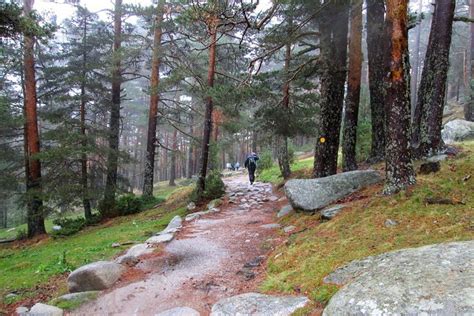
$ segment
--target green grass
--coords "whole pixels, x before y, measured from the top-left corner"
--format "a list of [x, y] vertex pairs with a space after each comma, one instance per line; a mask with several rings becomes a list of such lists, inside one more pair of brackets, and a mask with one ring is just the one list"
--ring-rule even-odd
[[[358, 193], [361, 198], [352, 202], [349, 207], [331, 221], [320, 223], [318, 215], [310, 215], [302, 213], [296, 213], [282, 220], [285, 225], [295, 225], [301, 233], [293, 234], [286, 243], [275, 250], [268, 263], [267, 277], [261, 286], [262, 290], [272, 292], [305, 293], [317, 304], [323, 306], [337, 290], [335, 286], [322, 284], [323, 278], [337, 268], [353, 260], [394, 250], [443, 242], [469, 240], [474, 239], [474, 178], [463, 180], [467, 175], [474, 175], [474, 142], [463, 143], [464, 151], [458, 157], [442, 162], [441, 171], [435, 174], [417, 176], [417, 185], [405, 192], [392, 196], [381, 196], [382, 185], [373, 186]], [[424, 201], [426, 197], [441, 197], [461, 201], [466, 204], [448, 205], [426, 205]], [[383, 224], [387, 218], [400, 222], [397, 226], [388, 228]]]
[[[258, 173], [258, 181], [269, 182], [273, 184], [276, 184], [283, 181], [278, 165], [274, 164], [271, 168], [263, 170]], [[310, 157], [301, 160], [297, 160], [296, 162], [291, 165], [291, 171], [298, 176], [304, 176], [307, 170], [313, 167], [314, 161], [314, 157]]]
[[174, 182], [176, 182], [176, 186], [170, 186], [168, 185], [169, 181], [162, 181], [156, 184], [153, 193], [156, 198], [159, 198], [168, 199], [170, 195], [178, 189], [182, 187], [188, 187], [192, 185], [193, 181], [189, 179], [178, 179]]
[[116, 218], [100, 225], [88, 227], [73, 236], [55, 239], [49, 238], [33, 244], [28, 242], [19, 244], [0, 246], [0, 299], [7, 293], [14, 291], [20, 293], [20, 298], [34, 296], [38, 290], [37, 286], [45, 286], [52, 278], [59, 277], [59, 281], [55, 279], [55, 284], [60, 292], [64, 292], [66, 286], [64, 274], [82, 265], [99, 260], [109, 260], [131, 245], [112, 249], [111, 244], [117, 242], [121, 243], [130, 241], [141, 242], [153, 234], [165, 228], [171, 219], [176, 215], [184, 216], [186, 212], [184, 204], [191, 191], [191, 187], [174, 187], [167, 194], [169, 199], [166, 203], [155, 209], [151, 209], [137, 214]]

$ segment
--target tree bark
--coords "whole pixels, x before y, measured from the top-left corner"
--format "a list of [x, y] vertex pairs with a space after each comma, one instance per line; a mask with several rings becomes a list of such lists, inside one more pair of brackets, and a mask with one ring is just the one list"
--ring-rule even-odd
[[[421, 27], [421, 23], [416, 27], [415, 50], [415, 56], [414, 61], [413, 74], [411, 84], [412, 82], [411, 95], [411, 118], [413, 121], [415, 113], [415, 109], [417, 102], [418, 79], [419, 75], [418, 75], [420, 64], [420, 47]], [[418, 7], [418, 14], [421, 14], [422, 8], [423, 0], [419, 0]]]
[[[190, 137], [189, 142], [187, 154], [187, 164], [186, 177], [191, 180], [193, 173], [193, 155], [194, 139]], [[194, 135], [194, 128], [193, 126], [194, 122], [194, 118], [192, 112], [189, 117], [189, 135]]]
[[[37, 113], [37, 105], [36, 82], [35, 70], [34, 47], [35, 39], [32, 34], [24, 33], [24, 57], [23, 62], [25, 81], [24, 107], [25, 121], [25, 143], [26, 187], [27, 200], [28, 202], [27, 219], [28, 237], [31, 238], [46, 233], [44, 222], [43, 206], [41, 182], [41, 165], [40, 160], [36, 157], [40, 152], [40, 144]], [[23, 12], [26, 17], [30, 16], [34, 2], [34, 0], [24, 0], [24, 5]]]
[[87, 66], [87, 46], [86, 48], [87, 40], [87, 15], [85, 15], [83, 21], [83, 41], [82, 64], [82, 71], [80, 100], [80, 130], [82, 139], [81, 140], [82, 151], [81, 158], [81, 174], [82, 196], [83, 205], [84, 211], [84, 215], [86, 220], [90, 220], [92, 216], [91, 204], [89, 196], [88, 177], [88, 167], [87, 146], [86, 123], [85, 121], [86, 117], [86, 108], [87, 102], [85, 84], [86, 86]]
[[122, 84], [121, 69], [121, 58], [120, 54], [122, 38], [122, 32], [121, 28], [122, 24], [122, 0], [115, 0], [114, 19], [114, 35], [113, 54], [112, 77], [112, 90], [111, 88], [112, 99], [109, 128], [109, 151], [107, 161], [107, 171], [103, 205], [101, 209], [101, 212], [104, 217], [113, 217], [118, 215], [115, 206], [115, 197], [117, 186], [118, 164], [119, 139], [120, 129], [121, 82]]
[[[466, 120], [470, 121], [474, 121], [474, 95], [473, 91], [474, 73], [474, 23], [470, 23], [470, 80], [469, 89], [470, 97], [470, 101], [465, 104], [464, 109], [464, 116]], [[472, 20], [474, 17], [474, 0], [470, 0], [469, 15]]]
[[319, 29], [320, 33], [321, 59], [323, 70], [321, 77], [321, 118], [319, 126], [319, 133], [315, 150], [315, 157], [313, 173], [314, 177], [324, 177], [337, 173], [337, 163], [342, 112], [344, 97], [344, 87], [346, 76], [347, 43], [348, 27], [348, 22], [349, 0], [339, 1], [329, 2], [320, 19]]
[[148, 197], [153, 196], [154, 172], [156, 144], [156, 133], [158, 110], [159, 95], [158, 91], [159, 81], [160, 56], [162, 32], [163, 10], [164, 0], [160, 0], [159, 2], [155, 19], [154, 32], [154, 38], [152, 62], [151, 73], [150, 96], [147, 137], [146, 156], [144, 170], [144, 175], [143, 196]]
[[172, 146], [173, 151], [171, 153], [171, 160], [170, 173], [169, 186], [174, 186], [176, 185], [175, 181], [176, 177], [176, 159], [178, 146], [177, 145], [177, 129], [174, 129], [172, 141], [173, 143], [173, 148]]
[[[288, 150], [288, 137], [285, 135], [281, 135], [279, 140], [277, 141], [278, 151], [278, 162], [281, 174], [284, 179], [288, 179], [291, 174], [290, 164]], [[289, 76], [291, 57], [291, 43], [286, 43], [285, 48], [285, 56], [284, 73], [283, 96], [282, 105], [287, 112], [289, 110], [290, 100], [290, 74]]]
[[384, 194], [392, 194], [404, 189], [416, 182], [414, 170], [411, 157], [410, 142], [410, 105], [409, 82], [409, 73], [405, 67], [409, 67], [408, 36], [407, 24], [408, 20], [408, 0], [387, 0], [387, 33], [390, 37], [389, 50], [391, 58], [389, 67], [390, 71], [386, 81], [386, 97], [385, 101], [386, 123], [386, 182], [384, 190]]
[[[199, 201], [201, 199], [205, 189], [205, 181], [207, 173], [209, 154], [209, 147], [211, 138], [212, 128], [213, 98], [209, 95], [207, 98], [205, 113], [201, 155], [201, 165], [199, 177], [197, 183], [197, 195]], [[214, 86], [216, 59], [217, 35], [217, 17], [215, 17], [215, 21], [211, 21], [210, 30], [209, 60], [208, 71], [208, 87], [211, 88]]]
[[356, 151], [357, 131], [360, 96], [361, 77], [362, 65], [362, 51], [361, 47], [362, 29], [362, 0], [353, 0], [351, 11], [351, 17], [349, 43], [349, 64], [348, 77], [347, 94], [345, 108], [342, 152], [343, 158], [343, 171], [357, 170]]
[[431, 27], [430, 34], [418, 96], [418, 100], [413, 121], [413, 128], [412, 143], [414, 154], [418, 157], [435, 154], [443, 145], [441, 137], [442, 119], [446, 93], [446, 84], [449, 65], [449, 56], [452, 34], [452, 29], [455, 5], [455, 0], [436, 1]]
[[382, 161], [385, 155], [385, 125], [384, 102], [385, 89], [384, 86], [385, 75], [387, 71], [386, 67], [387, 53], [386, 55], [387, 48], [386, 47], [389, 40], [384, 28], [384, 17], [385, 11], [384, 2], [379, 0], [367, 0], [367, 45], [368, 57], [369, 79], [370, 102], [372, 131], [371, 148], [368, 160], [371, 163]]

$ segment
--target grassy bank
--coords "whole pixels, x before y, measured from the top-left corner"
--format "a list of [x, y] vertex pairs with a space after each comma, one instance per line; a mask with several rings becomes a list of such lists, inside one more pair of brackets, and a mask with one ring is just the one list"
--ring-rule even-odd
[[[469, 240], [474, 238], [474, 149], [474, 142], [463, 143], [464, 151], [455, 158], [442, 162], [441, 171], [435, 174], [417, 176], [418, 183], [408, 191], [392, 196], [381, 196], [382, 185], [371, 187], [356, 194], [343, 212], [330, 221], [321, 223], [318, 215], [296, 213], [282, 220], [285, 225], [295, 225], [300, 233], [296, 233], [290, 236], [287, 243], [276, 249], [268, 263], [268, 275], [262, 286], [262, 290], [295, 293], [304, 293], [319, 304], [324, 305], [337, 290], [334, 286], [323, 285], [322, 281], [325, 276], [337, 268], [353, 260], [393, 250], [451, 241]], [[452, 205], [428, 204], [424, 200], [430, 197], [448, 198], [460, 204]], [[399, 224], [393, 227], [385, 227], [384, 223], [388, 219], [396, 220]]]
[[[4, 300], [4, 304], [27, 297], [38, 295], [41, 290], [48, 287], [48, 291], [64, 292], [66, 288], [65, 278], [67, 272], [87, 263], [100, 260], [107, 260], [112, 258], [122, 251], [130, 247], [130, 245], [116, 248], [111, 247], [112, 243], [137, 242], [143, 241], [153, 234], [163, 229], [175, 215], [184, 215], [186, 211], [184, 204], [193, 187], [187, 186], [183, 187], [172, 187], [167, 194], [168, 200], [158, 208], [148, 210], [137, 214], [116, 218], [96, 226], [88, 227], [75, 235], [68, 237], [54, 239], [48, 238], [35, 243], [28, 242], [5, 245], [0, 248], [0, 298], [4, 298], [6, 293], [15, 292], [20, 295], [9, 301]], [[54, 279], [54, 288], [47, 282]]]

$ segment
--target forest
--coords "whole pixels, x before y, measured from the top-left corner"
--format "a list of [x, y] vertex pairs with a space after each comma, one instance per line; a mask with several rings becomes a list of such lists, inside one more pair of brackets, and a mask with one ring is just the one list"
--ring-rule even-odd
[[[250, 152], [258, 155], [256, 184], [247, 190], [285, 192], [292, 204], [289, 181], [296, 179], [320, 179], [356, 171], [378, 170], [384, 182], [368, 195], [397, 200], [417, 196], [418, 188], [429, 192], [425, 204], [463, 205], [472, 212], [466, 199], [431, 197], [431, 183], [424, 178], [417, 184], [424, 167], [439, 169], [438, 157], [466, 157], [465, 148], [447, 140], [447, 121], [461, 122], [468, 129], [466, 139], [474, 136], [474, 0], [124, 0], [102, 1], [80, 0], [0, 0], [0, 230], [1, 244], [38, 242], [50, 238], [57, 240], [119, 220], [134, 222], [151, 209], [160, 209], [158, 218], [179, 214], [187, 204], [187, 211], [205, 209], [210, 201], [233, 202], [241, 187], [235, 182], [245, 170]], [[277, 201], [262, 195], [253, 201], [262, 207]], [[459, 183], [470, 185], [470, 166]], [[207, 211], [212, 213], [218, 205], [212, 204]], [[426, 160], [435, 165], [421, 165]], [[467, 149], [468, 161], [473, 153]], [[66, 249], [61, 259], [66, 262]]]

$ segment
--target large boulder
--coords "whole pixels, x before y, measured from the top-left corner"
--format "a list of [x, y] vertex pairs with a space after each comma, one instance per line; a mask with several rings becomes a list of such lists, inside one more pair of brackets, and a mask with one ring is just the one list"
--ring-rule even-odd
[[290, 296], [273, 296], [256, 293], [246, 293], [239, 295], [223, 299], [222, 299], [213, 306], [211, 312], [211, 316], [247, 315], [266, 315], [283, 316], [290, 315], [300, 308], [302, 308], [309, 302], [308, 298], [302, 296], [298, 297]]
[[358, 190], [365, 187], [382, 181], [382, 177], [377, 171], [371, 170], [358, 170], [338, 174], [322, 178], [314, 179], [296, 179], [287, 181], [284, 188], [289, 201], [294, 208], [306, 211], [312, 211], [317, 210], [345, 197]]
[[451, 144], [455, 142], [470, 139], [474, 139], [474, 122], [466, 121], [467, 120], [456, 119], [445, 124], [441, 133], [443, 141], [447, 144]]
[[30, 310], [27, 314], [29, 316], [62, 316], [63, 314], [63, 310], [57, 307], [41, 303], [36, 303]]
[[334, 315], [474, 315], [474, 241], [439, 244], [396, 251], [355, 261], [337, 270], [325, 278], [325, 283], [346, 284], [331, 299], [323, 314], [327, 316]]
[[70, 274], [67, 280], [69, 292], [78, 292], [102, 290], [106, 289], [113, 285], [120, 277], [124, 271], [124, 267], [118, 263], [103, 261], [93, 262], [77, 269]]

